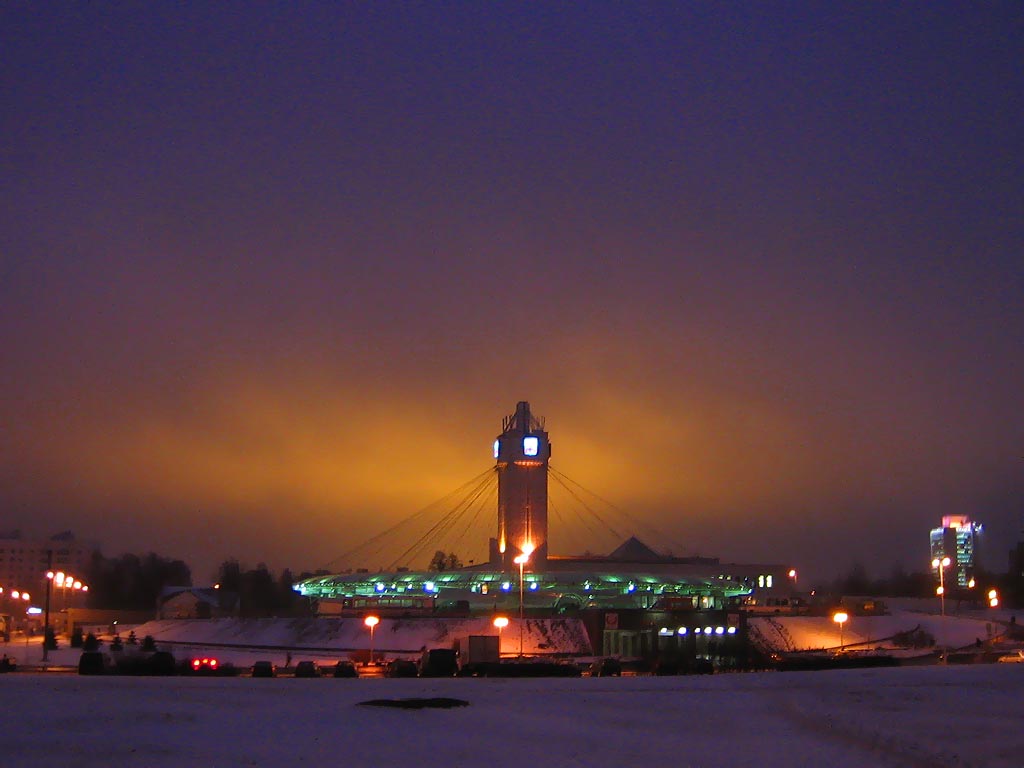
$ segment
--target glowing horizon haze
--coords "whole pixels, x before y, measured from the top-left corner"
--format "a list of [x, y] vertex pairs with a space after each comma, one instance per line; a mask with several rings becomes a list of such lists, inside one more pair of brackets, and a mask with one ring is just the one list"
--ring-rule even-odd
[[[314, 568], [432, 502], [492, 465], [491, 443], [519, 399], [547, 420], [556, 468], [698, 553], [731, 561], [791, 563], [805, 573], [828, 579], [860, 561], [875, 575], [928, 568], [927, 532], [946, 514], [965, 514], [986, 524], [984, 561], [1000, 572], [1024, 524], [1024, 301], [1024, 139], [1023, 12], [1017, 4], [826, 6], [642, 3], [553, 7], [522, 4], [157, 5], [142, 8], [6, 6], [0, 12], [5, 68], [0, 227], [0, 425], [0, 527], [43, 536], [69, 528], [111, 553], [151, 550], [187, 561], [201, 584], [225, 557], [299, 571]], [[553, 519], [551, 552], [565, 554]]]

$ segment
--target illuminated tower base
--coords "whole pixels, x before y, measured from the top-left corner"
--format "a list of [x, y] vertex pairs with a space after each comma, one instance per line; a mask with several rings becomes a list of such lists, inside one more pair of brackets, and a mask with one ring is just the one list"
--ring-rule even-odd
[[544, 564], [548, 550], [547, 499], [547, 472], [551, 449], [543, 421], [531, 415], [528, 401], [518, 402], [515, 413], [504, 419], [502, 432], [493, 443], [498, 477], [498, 537], [491, 540], [490, 559], [492, 564], [507, 569], [514, 568], [514, 558], [525, 552], [529, 554], [531, 569]]

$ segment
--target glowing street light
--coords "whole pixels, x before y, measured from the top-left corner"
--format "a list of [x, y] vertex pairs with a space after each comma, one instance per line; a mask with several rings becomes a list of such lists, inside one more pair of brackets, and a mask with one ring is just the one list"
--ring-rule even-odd
[[932, 567], [938, 569], [939, 574], [940, 584], [935, 593], [940, 597], [940, 608], [941, 616], [945, 618], [945, 611], [944, 604], [945, 600], [944, 577], [944, 569], [952, 563], [948, 556], [940, 559], [935, 557], [932, 562]]
[[522, 553], [514, 558], [513, 562], [519, 566], [519, 585], [520, 589], [519, 614], [519, 656], [523, 657], [524, 623], [524, 568], [534, 550], [532, 543], [527, 542], [522, 549]]
[[988, 599], [990, 607], [995, 608], [999, 606], [999, 602], [998, 593], [996, 589], [990, 589], [987, 594]]
[[843, 628], [845, 623], [849, 618], [847, 613], [843, 611], [838, 611], [833, 616], [833, 621], [839, 625], [840, 639], [840, 644], [839, 651], [842, 652], [844, 644], [843, 639]]
[[377, 616], [373, 615], [365, 616], [364, 625], [368, 627], [370, 631], [370, 665], [373, 665], [374, 651], [374, 631], [380, 620]]
[[793, 583], [796, 584], [797, 582], [797, 570], [791, 568], [788, 572], [788, 577], [793, 580]]
[[501, 653], [501, 638], [503, 629], [508, 626], [509, 622], [508, 618], [504, 616], [496, 616], [493, 621], [493, 626], [497, 628], [499, 639], [499, 658]]

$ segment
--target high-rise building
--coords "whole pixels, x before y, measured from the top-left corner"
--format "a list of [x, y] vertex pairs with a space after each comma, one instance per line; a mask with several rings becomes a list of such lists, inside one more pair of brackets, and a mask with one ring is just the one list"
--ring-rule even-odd
[[491, 540], [490, 561], [510, 568], [515, 557], [524, 552], [529, 554], [533, 569], [546, 562], [548, 547], [547, 502], [547, 472], [551, 446], [542, 420], [533, 416], [528, 402], [522, 401], [517, 404], [515, 413], [503, 419], [503, 432], [494, 440], [494, 455], [498, 477], [498, 527], [497, 538]]
[[[976, 570], [978, 542], [983, 526], [963, 515], [948, 515], [943, 517], [941, 526], [930, 531], [930, 546], [931, 558], [941, 560], [946, 556], [951, 560], [943, 575], [944, 582], [951, 587], [969, 588], [973, 583]], [[940, 581], [939, 572], [935, 572], [936, 583]]]

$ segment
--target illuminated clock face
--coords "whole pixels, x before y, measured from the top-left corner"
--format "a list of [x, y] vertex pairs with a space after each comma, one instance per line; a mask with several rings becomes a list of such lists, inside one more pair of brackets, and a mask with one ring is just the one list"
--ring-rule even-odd
[[495, 459], [499, 458], [500, 444], [499, 440], [495, 440], [493, 444], [493, 454]]
[[526, 436], [523, 440], [523, 451], [525, 456], [537, 456], [539, 452], [539, 438], [535, 436]]

